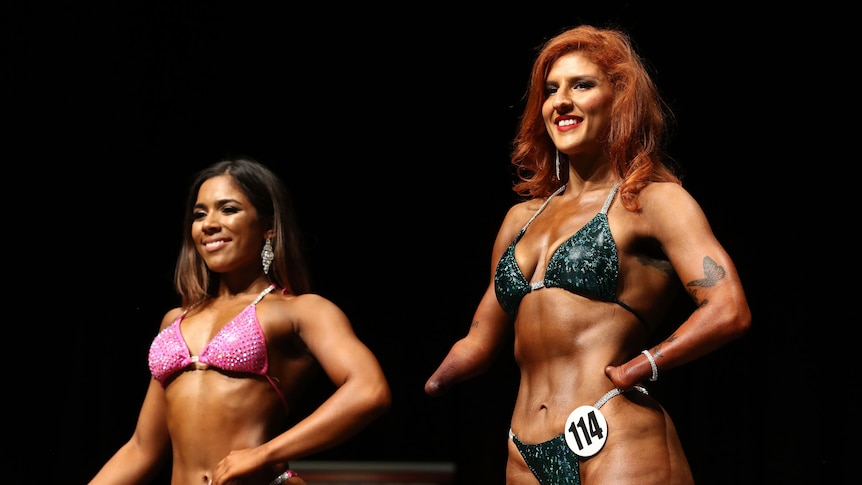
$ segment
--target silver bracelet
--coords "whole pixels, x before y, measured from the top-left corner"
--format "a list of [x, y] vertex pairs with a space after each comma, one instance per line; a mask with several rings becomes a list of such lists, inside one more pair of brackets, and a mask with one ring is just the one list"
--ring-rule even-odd
[[649, 351], [645, 349], [641, 352], [648, 358], [652, 371], [652, 375], [649, 380], [652, 381], [656, 381], [658, 377], [658, 368], [656, 362], [654, 358]]
[[269, 485], [278, 485], [284, 483], [287, 479], [298, 476], [297, 473], [291, 470], [288, 470], [283, 473], [279, 475], [276, 479], [272, 481]]

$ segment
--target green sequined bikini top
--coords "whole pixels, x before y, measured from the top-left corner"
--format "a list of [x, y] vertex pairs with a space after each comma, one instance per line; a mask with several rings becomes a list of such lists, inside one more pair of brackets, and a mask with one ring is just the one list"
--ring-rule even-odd
[[497, 299], [503, 309], [510, 315], [514, 315], [523, 297], [531, 291], [546, 287], [558, 287], [583, 296], [616, 303], [632, 313], [645, 325], [644, 320], [630, 307], [617, 299], [616, 294], [619, 275], [619, 263], [616, 245], [608, 224], [607, 212], [613, 200], [619, 185], [614, 184], [600, 212], [559, 247], [551, 256], [543, 280], [531, 283], [524, 276], [514, 256], [515, 246], [525, 233], [529, 226], [544, 209], [553, 197], [562, 192], [567, 185], [562, 186], [548, 198], [518, 233], [501, 258], [497, 265], [495, 273], [495, 288]]

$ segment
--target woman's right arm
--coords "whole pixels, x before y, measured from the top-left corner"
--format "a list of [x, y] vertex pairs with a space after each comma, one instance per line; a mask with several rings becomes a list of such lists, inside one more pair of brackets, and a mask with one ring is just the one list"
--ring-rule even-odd
[[496, 297], [494, 277], [497, 263], [524, 223], [523, 203], [511, 208], [504, 219], [495, 241], [492, 253], [489, 283], [474, 313], [467, 335], [455, 342], [442, 362], [426, 382], [424, 388], [427, 395], [434, 397], [445, 394], [453, 385], [484, 373], [490, 366], [499, 352], [502, 344], [511, 331], [510, 318], [499, 305]]
[[511, 328], [508, 315], [504, 313], [497, 302], [493, 284], [486, 291], [475, 313], [467, 335], [455, 342], [444, 359], [425, 384], [425, 392], [430, 396], [436, 397], [445, 394], [453, 385], [481, 374], [487, 370], [499, 352], [501, 344]]
[[[155, 477], [167, 460], [170, 449], [170, 438], [166, 421], [166, 403], [163, 386], [152, 377], [141, 407], [135, 429], [130, 439], [118, 449], [115, 453], [102, 467], [88, 485], [131, 485], [148, 483]], [[163, 316], [160, 326], [160, 331], [172, 323], [182, 312], [182, 308], [174, 308]]]

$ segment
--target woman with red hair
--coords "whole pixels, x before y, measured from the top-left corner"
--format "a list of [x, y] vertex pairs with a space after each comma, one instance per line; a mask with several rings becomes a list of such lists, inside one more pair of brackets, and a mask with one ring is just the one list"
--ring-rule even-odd
[[[514, 355], [520, 370], [520, 380], [509, 432], [507, 484], [692, 484], [693, 476], [674, 424], [665, 409], [650, 395], [645, 381], [656, 381], [663, 372], [699, 358], [746, 334], [750, 326], [751, 314], [737, 270], [713, 232], [701, 207], [684, 187], [663, 151], [669, 111], [625, 32], [584, 25], [569, 29], [548, 40], [539, 52], [532, 69], [528, 93], [511, 157], [517, 176], [513, 189], [524, 198], [507, 212], [494, 243], [489, 282], [466, 336], [456, 342], [424, 387], [429, 395], [438, 396], [455, 384], [483, 373], [514, 331]], [[692, 299], [695, 309], [674, 329], [662, 329], [674, 296], [683, 288]]]

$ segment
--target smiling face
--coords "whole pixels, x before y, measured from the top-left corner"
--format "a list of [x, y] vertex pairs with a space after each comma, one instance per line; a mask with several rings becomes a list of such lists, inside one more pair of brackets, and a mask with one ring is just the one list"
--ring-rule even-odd
[[200, 187], [193, 211], [193, 222], [191, 228], [191, 234], [198, 252], [211, 270], [217, 273], [223, 273], [247, 268], [262, 272], [260, 261], [260, 254], [266, 234], [258, 219], [258, 212], [229, 175], [220, 175], [206, 180]]
[[553, 63], [546, 79], [545, 90], [546, 97], [542, 107], [542, 114], [547, 130], [558, 150], [568, 155], [597, 155], [601, 153], [606, 142], [613, 100], [613, 87], [601, 68], [577, 51], [562, 56]]

